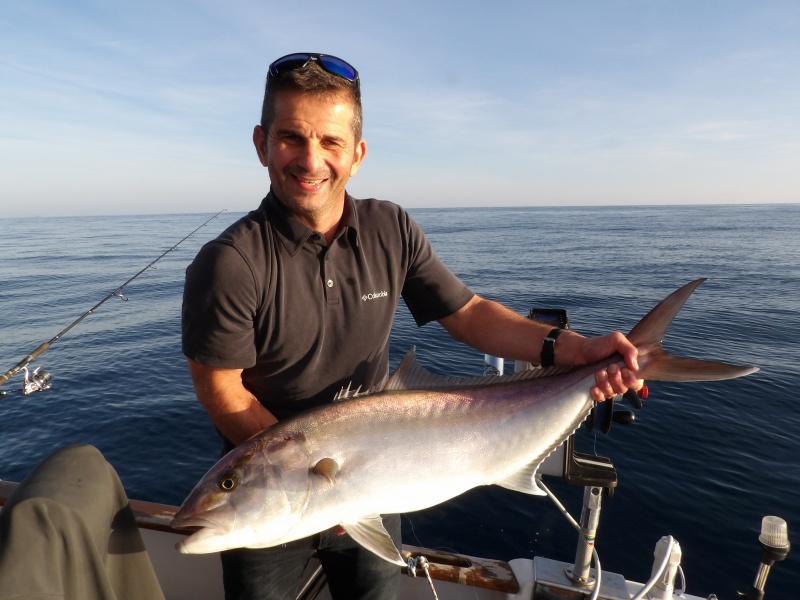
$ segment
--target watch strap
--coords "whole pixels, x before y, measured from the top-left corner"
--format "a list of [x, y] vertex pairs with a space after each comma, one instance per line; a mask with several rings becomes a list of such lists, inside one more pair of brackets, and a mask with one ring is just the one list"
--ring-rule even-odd
[[544, 338], [540, 358], [540, 363], [542, 367], [549, 367], [554, 365], [554, 359], [555, 343], [559, 335], [565, 331], [563, 328], [555, 328], [548, 333]]

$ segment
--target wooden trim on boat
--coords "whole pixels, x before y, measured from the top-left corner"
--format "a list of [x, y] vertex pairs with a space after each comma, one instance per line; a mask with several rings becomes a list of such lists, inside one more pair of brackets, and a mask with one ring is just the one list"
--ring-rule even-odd
[[[505, 561], [474, 557], [408, 545], [404, 545], [402, 552], [404, 558], [423, 556], [428, 560], [431, 579], [477, 587], [515, 595], [519, 590], [519, 586], [510, 566]], [[141, 528], [182, 535], [190, 534], [192, 529], [177, 529], [170, 526], [177, 507], [153, 502], [129, 500], [137, 523]], [[0, 480], [0, 506], [4, 505], [19, 484]], [[416, 575], [425, 577], [423, 571], [418, 566]]]
[[[423, 556], [428, 560], [431, 579], [482, 588], [509, 594], [517, 594], [520, 589], [516, 578], [510, 566], [505, 561], [470, 556], [412, 546], [403, 544], [402, 554], [404, 558]], [[418, 566], [416, 575], [425, 577], [422, 571]], [[405, 567], [402, 572], [407, 573]]]

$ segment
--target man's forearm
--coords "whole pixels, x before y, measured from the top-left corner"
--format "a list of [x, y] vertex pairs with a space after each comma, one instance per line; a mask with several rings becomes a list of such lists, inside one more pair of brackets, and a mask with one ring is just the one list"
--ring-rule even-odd
[[218, 430], [233, 444], [238, 445], [278, 421], [241, 382], [241, 370], [212, 368], [188, 359], [191, 376], [197, 397]]
[[[526, 318], [497, 303], [476, 296], [459, 311], [439, 321], [454, 338], [490, 355], [541, 364], [544, 337], [554, 328], [550, 325], [536, 322]], [[555, 365], [572, 366], [588, 365], [617, 353], [624, 358], [625, 368], [613, 364], [596, 372], [596, 384], [591, 391], [592, 397], [597, 401], [625, 392], [629, 389], [640, 390], [644, 383], [636, 377], [638, 350], [619, 332], [591, 338], [570, 331], [560, 335], [551, 349]]]
[[534, 364], [540, 364], [542, 344], [545, 336], [552, 330], [552, 326], [527, 319], [502, 305], [476, 296], [463, 309], [439, 321], [455, 339], [488, 354], [505, 358], [530, 362]]

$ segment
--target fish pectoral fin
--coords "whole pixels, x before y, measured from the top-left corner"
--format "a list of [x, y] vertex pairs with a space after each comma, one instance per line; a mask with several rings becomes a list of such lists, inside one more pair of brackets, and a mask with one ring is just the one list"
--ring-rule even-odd
[[503, 481], [494, 482], [497, 485], [512, 490], [531, 495], [542, 496], [547, 494], [536, 484], [534, 476], [542, 460], [538, 459], [527, 465], [522, 469]]
[[340, 523], [341, 527], [358, 543], [365, 548], [391, 563], [401, 566], [407, 566], [386, 529], [379, 514], [362, 518], [358, 521], [349, 523]]
[[335, 478], [340, 468], [337, 462], [331, 458], [321, 458], [311, 470], [316, 474], [325, 477], [331, 484], [335, 482]]

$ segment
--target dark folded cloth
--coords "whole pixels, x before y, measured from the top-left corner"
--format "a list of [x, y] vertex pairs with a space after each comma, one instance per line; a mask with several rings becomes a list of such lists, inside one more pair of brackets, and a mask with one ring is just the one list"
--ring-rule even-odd
[[83, 445], [60, 448], [41, 462], [18, 487], [0, 513], [0, 600], [164, 600], [163, 595], [136, 524], [124, 490], [116, 472], [95, 447]]

